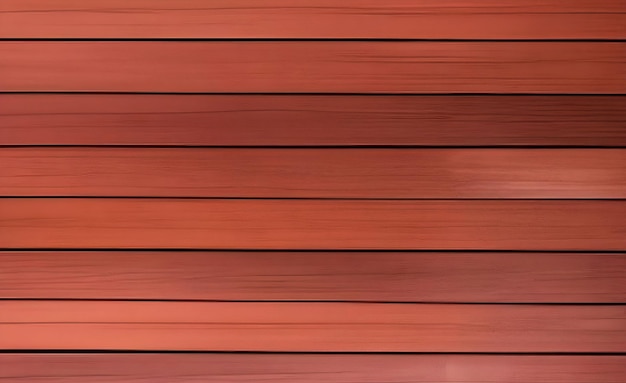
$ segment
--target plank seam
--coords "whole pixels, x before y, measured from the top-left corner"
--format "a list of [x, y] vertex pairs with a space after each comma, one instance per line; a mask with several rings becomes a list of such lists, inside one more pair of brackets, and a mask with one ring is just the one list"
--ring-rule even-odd
[[389, 301], [367, 300], [299, 300], [295, 299], [277, 300], [239, 299], [230, 299], [226, 300], [218, 299], [162, 299], [140, 298], [8, 298], [0, 297], [0, 301], [25, 301], [48, 302], [63, 302], [67, 301], [76, 302], [154, 302], [174, 303], [178, 302], [183, 303], [258, 303], [262, 304], [289, 303], [324, 304], [352, 304], [375, 305], [463, 305], [507, 306], [605, 306], [616, 307], [626, 306], [626, 302], [578, 302], [574, 303], [570, 302], [482, 302], [478, 301], [474, 302], [460, 301]]
[[332, 355], [480, 355], [503, 356], [615, 356], [626, 356], [626, 352], [414, 352], [392, 351], [386, 352], [374, 351], [370, 352], [366, 351], [352, 351], [348, 352], [340, 351], [241, 351], [215, 350], [208, 351], [196, 350], [169, 350], [113, 349], [1, 349], [0, 354], [107, 354], [268, 354], [321, 355], [327, 354]]
[[566, 38], [530, 39], [526, 38], [484, 39], [444, 38], [266, 38], [213, 38], [209, 37], [205, 38], [182, 38], [178, 37], [166, 38], [84, 38], [75, 37], [71, 38], [63, 37], [39, 37], [35, 38], [31, 37], [27, 38], [11, 37], [0, 37], [0, 42], [4, 41], [11, 42], [133, 42], [330, 42], [401, 42], [432, 42], [437, 43], [454, 42], [452, 43], [463, 42], [508, 43], [522, 42], [525, 43], [592, 43], [596, 42], [603, 43], [617, 43], [626, 42], [626, 38], [615, 39], [591, 38]]
[[488, 92], [448, 92], [426, 93], [421, 92], [403, 93], [373, 92], [364, 93], [354, 92], [241, 92], [184, 92], [144, 91], [47, 91], [43, 90], [37, 91], [4, 91], [0, 90], [0, 95], [112, 95], [168, 95], [191, 96], [205, 96], [209, 95], [230, 96], [287, 96], [291, 97], [296, 96], [333, 96], [337, 97], [344, 96], [378, 97], [383, 96], [406, 97], [418, 96], [422, 97], [426, 96], [431, 97], [461, 96], [482, 97], [496, 96], [509, 97], [562, 97], [566, 96], [571, 97], [626, 97], [626, 93], [528, 93], [512, 92], [508, 93]]
[[426, 198], [382, 197], [378, 198], [374, 197], [253, 197], [231, 196], [208, 196], [204, 197], [192, 196], [93, 196], [71, 195], [30, 195], [26, 196], [0, 195], [0, 199], [75, 199], [79, 200], [90, 199], [104, 199], [109, 200], [114, 199], [135, 200], [139, 199], [158, 200], [250, 200], [261, 201], [265, 200], [314, 201], [548, 201], [552, 202], [559, 201], [591, 201], [600, 202], [605, 201], [609, 202], [626, 201], [626, 198], [499, 198], [478, 198], [474, 197], [466, 198]]
[[370, 144], [364, 145], [355, 144], [351, 145], [335, 145], [321, 144], [320, 146], [312, 145], [252, 145], [248, 146], [244, 145], [182, 145], [178, 144], [170, 145], [143, 145], [131, 144], [125, 145], [113, 144], [109, 145], [105, 144], [94, 145], [88, 144], [27, 144], [5, 145], [0, 144], [0, 149], [39, 148], [96, 148], [119, 149], [313, 149], [317, 150], [324, 149], [382, 149], [397, 150], [402, 149], [406, 150], [415, 149], [513, 149], [548, 149], [552, 150], [557, 149], [621, 149], [626, 148], [626, 145], [516, 145], [436, 145], [420, 144], [374, 145]]
[[111, 248], [36, 248], [18, 247], [14, 248], [6, 247], [0, 247], [0, 252], [97, 252], [209, 252], [239, 252], [262, 253], [316, 253], [335, 252], [358, 253], [465, 253], [500, 253], [523, 254], [533, 253], [596, 254], [622, 254], [626, 255], [626, 249], [616, 250], [556, 250], [552, 249], [546, 250], [539, 249], [525, 250], [502, 249], [498, 250], [494, 249], [398, 249], [334, 249], [330, 248], [326, 249], [289, 249], [281, 248], [277, 249], [223, 248], [125, 248], [121, 247]]

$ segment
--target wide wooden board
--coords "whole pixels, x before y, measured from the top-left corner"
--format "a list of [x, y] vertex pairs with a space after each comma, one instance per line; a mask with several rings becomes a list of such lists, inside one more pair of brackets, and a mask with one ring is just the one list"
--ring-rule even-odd
[[537, 2], [532, 0], [470, 0], [461, 2], [452, 0], [388, 0], [384, 2], [373, 0], [344, 0], [339, 3], [332, 0], [158, 0], [87, 0], [79, 2], [68, 0], [4, 0], [0, 6], [0, 37], [9, 38], [374, 38], [437, 39], [618, 39], [626, 37], [626, 7], [623, 2], [612, 0], [554, 0]]
[[146, 350], [265, 351], [408, 352], [626, 352], [626, 306], [449, 305], [439, 304], [308, 303], [160, 302], [99, 301], [0, 301], [0, 349], [19, 350], [53, 349]]
[[370, 252], [133, 252], [126, 251], [96, 252], [76, 251], [0, 252], [0, 298], [91, 299], [272, 300], [372, 301], [397, 302], [582, 303], [626, 303], [626, 253], [536, 253]]
[[94, 383], [126, 383], [130, 382], [161, 383], [196, 383], [201, 382], [224, 383], [249, 383], [255, 381], [306, 383], [326, 382], [331, 383], [407, 383], [527, 383], [531, 382], [554, 383], [619, 383], [626, 374], [626, 356], [580, 356], [474, 355], [349, 355], [215, 354], [194, 355], [156, 354], [0, 354], [0, 380], [24, 383]]
[[90, 145], [293, 146], [365, 146], [369, 145], [408, 146], [569, 146], [626, 146], [626, 97], [618, 96], [405, 96], [217, 95], [0, 94], [0, 145]]
[[424, 249], [459, 250], [475, 249], [494, 250], [622, 250], [626, 248], [626, 200], [578, 201], [520, 200], [458, 201], [422, 200], [417, 201], [327, 200], [140, 199], [90, 199], [2, 198], [0, 202], [0, 248], [177, 248], [228, 249]]
[[559, 93], [626, 94], [626, 45], [618, 42], [523, 42], [512, 44], [508, 42], [351, 42], [340, 41], [320, 42], [282, 41], [246, 42], [80, 41], [1, 41], [0, 46], [0, 91], [48, 91], [153, 92], [306, 93], [310, 92], [333, 93], [534, 93], [550, 94]]
[[118, 196], [179, 197], [318, 198], [605, 198], [626, 198], [626, 149], [414, 149], [400, 150], [378, 149], [220, 149], [57, 148], [13, 148], [0, 150], [0, 196]]

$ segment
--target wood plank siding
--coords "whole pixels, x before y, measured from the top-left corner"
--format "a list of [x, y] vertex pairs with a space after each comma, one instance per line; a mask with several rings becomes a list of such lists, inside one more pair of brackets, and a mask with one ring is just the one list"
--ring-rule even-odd
[[619, 0], [5, 0], [0, 3], [0, 381], [26, 383], [234, 383], [270, 381], [296, 383], [623, 383], [626, 379], [626, 2]]
[[0, 238], [5, 248], [60, 249], [110, 248], [167, 249], [259, 249], [330, 250], [334, 249], [455, 250], [544, 250], [621, 251], [626, 245], [626, 205], [620, 200], [509, 200], [341, 200], [290, 199], [188, 199], [64, 198], [60, 199], [38, 198], [0, 198], [4, 226]]
[[[5, 354], [0, 356], [3, 367], [0, 371], [0, 378], [13, 379], [19, 376], [19, 381], [25, 383], [40, 383], [43, 377], [48, 383], [100, 383], [155, 382], [160, 383], [201, 381], [247, 383], [251, 381], [302, 382], [311, 383], [315, 382], [344, 383], [353, 382], [374, 383], [387, 382], [400, 383], [409, 381], [471, 383], [479, 382], [496, 383], [518, 383], [539, 382], [562, 383], [596, 383], [619, 382], [626, 372], [626, 358], [620, 356], [453, 355], [393, 354], [362, 355], [337, 354], [329, 355], [299, 354], [185, 354], [75, 354]], [[35, 366], [38, 375], [32, 374]]]
[[383, 2], [374, 0], [344, 0], [339, 3], [332, 0], [155, 0], [91, 0], [78, 2], [71, 0], [4, 0], [1, 6], [0, 33], [11, 38], [211, 38], [326, 38], [331, 39], [364, 38], [476, 39], [622, 39], [626, 33], [626, 18], [623, 2], [614, 0], [419, 0], [387, 0]]
[[396, 41], [383, 43], [367, 41], [310, 41], [305, 44], [295, 41], [241, 41], [235, 42], [213, 41], [132, 42], [122, 41], [60, 41], [30, 42], [0, 41], [0, 55], [3, 59], [3, 70], [0, 74], [0, 84], [5, 91], [88, 92], [147, 92], [290, 93], [409, 93], [526, 93], [549, 94], [567, 93], [614, 94], [626, 93], [626, 45], [615, 42], [520, 42], [513, 44], [506, 42], [448, 42]]
[[318, 147], [341, 146], [358, 147], [369, 146], [418, 147], [441, 146], [466, 147], [554, 146], [605, 147], [626, 145], [626, 97], [569, 95], [559, 96], [459, 96], [331, 95], [204, 95], [60, 94], [0, 93], [0, 141], [6, 146], [50, 145], [129, 146], [206, 146], [276, 147], [305, 146]]
[[61, 251], [1, 251], [0, 294], [6, 298], [46, 299], [226, 300], [241, 301], [284, 300], [293, 301], [422, 302], [463, 303], [597, 303], [617, 304], [626, 301], [626, 286], [623, 282], [623, 271], [626, 267], [626, 253], [531, 252], [522, 255], [504, 252], [392, 252], [386, 251], [348, 252], [326, 251], [307, 253], [292, 251], [116, 251], [110, 252], [65, 250]]

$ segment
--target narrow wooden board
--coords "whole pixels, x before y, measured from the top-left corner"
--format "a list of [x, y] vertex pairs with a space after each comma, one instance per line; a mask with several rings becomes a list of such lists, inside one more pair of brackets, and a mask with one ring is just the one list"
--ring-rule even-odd
[[450, 0], [388, 0], [384, 2], [373, 0], [344, 0], [340, 3], [330, 0], [220, 0], [207, 2], [202, 0], [96, 0], [77, 2], [70, 0], [3, 0], [0, 9], [0, 37], [9, 38], [358, 38], [459, 39], [618, 39], [626, 37], [626, 5], [620, 1], [608, 0], [554, 0], [537, 2], [532, 0], [473, 0], [461, 2]]
[[259, 381], [306, 383], [324, 382], [331, 383], [407, 383], [526, 383], [530, 382], [553, 383], [620, 383], [626, 375], [626, 356], [578, 356], [472, 355], [320, 355], [206, 354], [202, 355], [190, 354], [183, 355], [169, 354], [1, 354], [0, 359], [0, 380], [24, 383], [101, 383], [149, 382], [154, 383], [189, 383], [196, 382], [231, 383]]
[[626, 253], [472, 253], [316, 252], [131, 252], [127, 251], [105, 252], [65, 251], [29, 252], [0, 252], [0, 298], [91, 299], [299, 300], [409, 302], [572, 303], [626, 303]]
[[626, 198], [626, 149], [540, 149], [415, 149], [399, 150], [377, 149], [216, 149], [61, 148], [13, 148], [0, 150], [0, 196], [101, 196], [299, 198], [616, 198]]
[[623, 43], [553, 42], [398, 42], [297, 42], [276, 41], [264, 42], [208, 42], [38, 41], [1, 41], [0, 46], [0, 91], [198, 92], [341, 93], [590, 93], [626, 94], [626, 47]]
[[485, 145], [494, 146], [568, 146], [626, 146], [626, 97], [616, 96], [322, 96], [286, 95], [205, 95], [0, 94], [0, 145], [166, 145], [223, 146], [360, 146], [369, 145], [414, 146], [444, 145], [451, 146]]
[[474, 249], [495, 250], [624, 250], [626, 246], [626, 201], [618, 200], [592, 201], [506, 200], [437, 201], [305, 200], [107, 199], [76, 199], [2, 198], [0, 202], [0, 246], [4, 248], [180, 248], [221, 249], [427, 249], [456, 250]]
[[626, 352], [626, 306], [450, 305], [422, 304], [318, 303], [150, 302], [103, 301], [1, 301], [0, 306], [0, 349], [20, 350], [52, 349], [143, 350], [267, 351], [406, 352]]

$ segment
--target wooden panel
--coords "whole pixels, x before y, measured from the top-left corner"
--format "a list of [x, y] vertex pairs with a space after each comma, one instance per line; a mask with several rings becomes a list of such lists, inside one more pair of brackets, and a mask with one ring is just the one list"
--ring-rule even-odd
[[200, 145], [214, 146], [365, 145], [416, 146], [439, 145], [461, 146], [474, 145], [534, 145], [626, 146], [626, 97], [603, 96], [360, 96], [202, 95], [0, 94], [0, 145]]
[[391, 249], [580, 250], [623, 250], [626, 246], [626, 202], [613, 200], [597, 201], [500, 200], [484, 201], [459, 201], [269, 200], [137, 199], [22, 199], [0, 198], [0, 246], [7, 248], [155, 248], [252, 249]]
[[530, 382], [553, 383], [619, 383], [626, 377], [626, 356], [548, 356], [436, 355], [318, 355], [208, 354], [200, 355], [152, 354], [148, 355], [130, 354], [117, 355], [107, 354], [2, 354], [0, 358], [0, 380], [15, 381], [22, 383], [39, 383], [43, 380], [47, 383], [115, 383], [141, 382], [160, 383], [188, 383], [197, 382], [230, 383], [260, 381], [304, 383], [326, 382], [331, 383], [409, 383], [526, 383]]
[[0, 298], [160, 299], [249, 300], [293, 300], [427, 302], [521, 302], [620, 303], [626, 301], [626, 254], [531, 253], [525, 254], [499, 253], [464, 253], [288, 252], [78, 252], [57, 251], [53, 252], [0, 252]]
[[251, 351], [428, 352], [626, 352], [626, 306], [541, 306], [401, 304], [335, 303], [276, 303], [73, 301], [2, 301], [0, 305], [0, 349], [190, 350]]
[[472, 0], [468, 1], [438, 0], [388, 0], [383, 3], [375, 0], [344, 0], [339, 4], [332, 0], [222, 0], [208, 2], [201, 0], [97, 0], [77, 2], [72, 0], [4, 0], [0, 8], [0, 36], [14, 38], [167, 38], [385, 38], [520, 39], [599, 38], [618, 39], [626, 37], [626, 6], [621, 1], [607, 0], [554, 0], [537, 2], [532, 0]]
[[368, 198], [626, 198], [626, 149], [535, 150], [531, 149], [433, 149], [397, 150], [375, 149], [195, 149], [12, 148], [0, 150], [0, 196], [126, 196], [189, 197]]
[[0, 73], [0, 91], [129, 91], [176, 92], [273, 92], [442, 93], [466, 92], [483, 93], [626, 93], [626, 46], [621, 43], [526, 42], [513, 44], [506, 42], [249, 42], [25, 42], [2, 41], [0, 45], [0, 62], [4, 70]]

